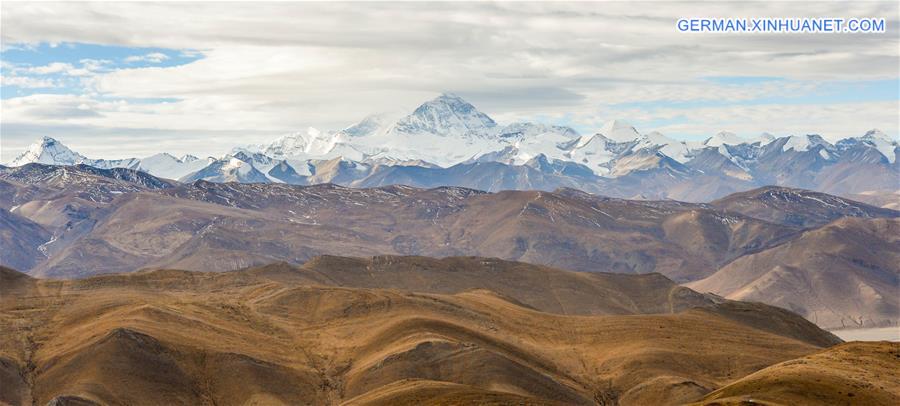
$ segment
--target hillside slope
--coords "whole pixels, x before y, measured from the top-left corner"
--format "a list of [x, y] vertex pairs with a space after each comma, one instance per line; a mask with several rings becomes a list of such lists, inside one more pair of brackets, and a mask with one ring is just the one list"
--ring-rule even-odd
[[[399, 401], [442, 403], [519, 402], [527, 404], [673, 404], [695, 400], [717, 387], [769, 365], [814, 352], [839, 340], [796, 316], [766, 306], [743, 309], [743, 320], [724, 303], [702, 302], [699, 308], [672, 309], [667, 293], [684, 289], [651, 276], [595, 275], [574, 284], [564, 281], [585, 276], [552, 269], [476, 258], [430, 259], [401, 257], [367, 259], [320, 258], [307, 267], [276, 265], [220, 274], [164, 270], [101, 276], [71, 281], [35, 280], [4, 268], [1, 327], [6, 333], [0, 341], [2, 364], [0, 399], [15, 404], [77, 398], [98, 403], [285, 404], [329, 403], [384, 404]], [[572, 298], [598, 297], [555, 304], [547, 300], [561, 292], [547, 289], [545, 298], [532, 298], [546, 286], [568, 286]], [[424, 280], [459, 274], [461, 283], [453, 287], [428, 287]], [[501, 294], [482, 288], [504, 286], [513, 271], [531, 275]], [[763, 319], [786, 316], [788, 322], [760, 330], [747, 314]], [[452, 290], [455, 294], [408, 291], [403, 287], [428, 290]], [[625, 289], [617, 294], [596, 289], [615, 286]], [[370, 285], [391, 289], [354, 287]], [[410, 278], [419, 271], [421, 281]]]
[[852, 342], [833, 347], [808, 356], [771, 366], [734, 382], [708, 395], [699, 404], [708, 405], [745, 404], [752, 399], [753, 403], [761, 403], [775, 405], [822, 404], [897, 405], [900, 401], [900, 383], [897, 379], [897, 364], [900, 359], [900, 344], [885, 342]]
[[804, 316], [825, 328], [896, 326], [900, 320], [897, 298], [900, 293], [900, 219], [878, 219], [842, 218], [823, 227], [811, 230], [784, 244], [736, 259], [708, 278], [685, 285], [701, 292], [710, 292], [735, 300], [760, 301], [788, 309]]

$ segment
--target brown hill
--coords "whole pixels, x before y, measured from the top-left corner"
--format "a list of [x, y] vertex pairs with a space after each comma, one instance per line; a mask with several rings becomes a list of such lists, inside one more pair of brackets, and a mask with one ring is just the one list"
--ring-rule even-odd
[[381, 256], [370, 258], [355, 258], [324, 256], [314, 259], [299, 267], [292, 267], [286, 264], [268, 266], [244, 271], [272, 278], [308, 280], [318, 284], [359, 288], [397, 289], [420, 292], [456, 294], [478, 289], [485, 289], [517, 303], [540, 311], [561, 314], [648, 314], [677, 312], [700, 306], [709, 306], [714, 303], [704, 296], [676, 284], [659, 274], [630, 275], [606, 273], [577, 273], [547, 267], [488, 258], [468, 257], [434, 258]]
[[418, 189], [395, 186], [376, 189], [352, 189], [329, 185], [302, 187], [282, 185], [196, 183], [175, 188], [122, 195], [109, 205], [92, 209], [85, 205], [39, 205], [57, 216], [31, 211], [40, 224], [56, 224], [61, 219], [71, 221], [66, 207], [79, 207], [79, 227], [61, 233], [60, 242], [52, 244], [51, 256], [28, 272], [41, 277], [79, 277], [98, 273], [131, 271], [142, 268], [176, 268], [206, 271], [235, 269], [278, 261], [301, 263], [320, 254], [365, 255], [392, 254], [440, 256], [479, 255], [529, 262], [575, 270], [629, 273], [658, 272], [679, 281], [697, 280], [741, 255], [783, 242], [796, 233], [795, 229], [700, 205], [675, 202], [652, 202], [602, 198], [571, 190], [556, 192], [504, 192], [489, 194], [458, 188]]
[[711, 202], [712, 206], [774, 223], [807, 228], [820, 226], [842, 217], [881, 218], [900, 218], [900, 211], [882, 208], [840, 197], [808, 190], [769, 186], [733, 194]]
[[[220, 272], [282, 261], [300, 265], [319, 255], [356, 255], [488, 256], [588, 272], [659, 273], [680, 283], [694, 282], [718, 272], [742, 267], [751, 258], [765, 258], [766, 269], [780, 268], [768, 276], [778, 283], [746, 298], [790, 308], [832, 327], [846, 325], [877, 324], [897, 320], [896, 304], [882, 305], [886, 286], [897, 280], [878, 258], [891, 258], [892, 240], [877, 228], [865, 235], [868, 248], [840, 254], [847, 259], [827, 262], [828, 252], [809, 256], [797, 246], [821, 251], [844, 246], [863, 247], [847, 240], [859, 238], [854, 227], [828, 227], [829, 238], [820, 247], [804, 243], [804, 231], [822, 227], [843, 217], [896, 219], [900, 212], [878, 208], [838, 197], [796, 189], [768, 187], [732, 195], [711, 204], [695, 204], [672, 201], [637, 201], [600, 197], [571, 189], [486, 193], [452, 186], [425, 190], [400, 185], [358, 190], [329, 184], [304, 187], [281, 184], [196, 183], [175, 185], [133, 172], [99, 172], [80, 167], [52, 167], [35, 165], [1, 172], [0, 188], [11, 193], [0, 200], [12, 210], [0, 224], [0, 260], [38, 277], [71, 278], [98, 274], [165, 268]], [[841, 295], [843, 303], [825, 311], [840, 314], [836, 319], [821, 315], [822, 299], [808, 293], [805, 272], [827, 267], [827, 272], [815, 272], [825, 285], [859, 282], [860, 289]], [[731, 296], [731, 286], [705, 288]], [[798, 260], [812, 267], [797, 272]]]
[[[370, 259], [320, 258], [303, 267], [277, 265], [224, 273], [149, 271], [72, 280], [34, 280], [4, 269], [4, 294], [14, 300], [1, 301], [0, 327], [5, 333], [0, 341], [0, 399], [12, 404], [47, 403], [54, 399], [78, 399], [106, 404], [331, 404], [446, 403], [603, 404], [671, 404], [696, 400], [711, 390], [764, 367], [813, 352], [840, 340], [797, 317], [764, 305], [728, 310], [729, 303], [701, 302], [701, 307], [679, 311], [671, 306], [695, 295], [655, 275], [583, 275], [541, 267], [480, 258], [427, 259], [423, 258], [385, 257]], [[761, 330], [753, 319], [785, 319]], [[570, 297], [554, 305], [549, 298], [562, 295], [566, 288]], [[456, 285], [429, 285], [431, 279], [451, 283], [456, 275]], [[561, 310], [573, 316], [537, 310], [541, 307]], [[509, 277], [520, 272], [524, 279], [517, 284]], [[480, 286], [505, 287], [497, 294]]]
[[900, 361], [900, 343], [880, 342], [850, 342], [808, 356], [774, 365], [752, 374], [711, 393], [698, 403], [704, 405], [732, 405], [744, 404], [791, 405], [806, 404], [851, 405], [900, 405], [900, 381], [896, 378]]
[[686, 285], [700, 292], [712, 292], [734, 300], [760, 301], [788, 309], [804, 316], [825, 328], [891, 326], [900, 323], [900, 311], [897, 300], [900, 295], [900, 219], [869, 219], [848, 217], [833, 222], [823, 227], [805, 232], [800, 236], [784, 244], [736, 259], [709, 277]]
[[30, 269], [46, 257], [40, 249], [42, 245], [50, 239], [50, 234], [41, 226], [23, 217], [0, 208], [0, 244], [3, 248], [0, 257], [0, 265], [6, 266], [18, 269]]

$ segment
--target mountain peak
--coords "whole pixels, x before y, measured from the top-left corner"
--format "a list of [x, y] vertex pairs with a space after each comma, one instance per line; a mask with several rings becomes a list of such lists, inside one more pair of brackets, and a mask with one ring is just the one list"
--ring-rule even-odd
[[874, 139], [883, 140], [889, 142], [896, 142], [890, 136], [878, 129], [871, 129], [865, 133], [865, 135], [861, 138], [868, 139]]
[[389, 129], [390, 125], [400, 117], [403, 115], [395, 112], [387, 112], [385, 113], [378, 113], [367, 116], [357, 123], [343, 129], [341, 132], [351, 137], [360, 137], [380, 134]]
[[496, 122], [485, 114], [479, 111], [470, 103], [460, 97], [450, 93], [443, 93], [437, 97], [420, 105], [413, 113], [399, 120], [393, 128], [397, 131], [408, 133], [429, 133], [442, 136], [467, 135], [485, 136], [489, 134], [491, 129], [497, 126]]
[[469, 103], [466, 101], [462, 98], [454, 93], [448, 92], [443, 92], [436, 98], [433, 100], [442, 100], [447, 101], [456, 102]]
[[41, 138], [29, 146], [27, 150], [16, 158], [11, 164], [11, 166], [21, 166], [30, 163], [37, 163], [55, 165], [73, 165], [84, 162], [87, 158], [73, 151], [57, 140], [48, 136], [42, 136]]
[[605, 123], [598, 132], [607, 138], [616, 142], [627, 142], [632, 141], [640, 137], [640, 135], [636, 129], [628, 123], [623, 120], [615, 119]]
[[817, 134], [809, 134], [805, 135], [793, 135], [786, 137], [786, 141], [782, 146], [782, 151], [788, 151], [792, 149], [797, 152], [804, 152], [816, 146], [821, 145], [828, 147], [832, 146], [824, 138]]
[[723, 145], [740, 145], [749, 141], [739, 136], [734, 133], [726, 131], [721, 131], [712, 137], [711, 137], [704, 141], [704, 145], [712, 147], [717, 147]]

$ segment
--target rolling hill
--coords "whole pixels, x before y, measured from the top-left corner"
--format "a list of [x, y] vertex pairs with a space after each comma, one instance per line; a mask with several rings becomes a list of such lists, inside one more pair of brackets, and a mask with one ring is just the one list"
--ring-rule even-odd
[[708, 405], [744, 404], [748, 402], [778, 405], [805, 404], [832, 404], [888, 405], [900, 403], [900, 385], [896, 378], [897, 364], [900, 359], [900, 344], [885, 342], [853, 342], [836, 346], [808, 356], [771, 366], [734, 382], [710, 394], [697, 404]]
[[[6, 332], [0, 342], [0, 399], [11, 404], [47, 402], [241, 404], [386, 404], [394, 402], [448, 403], [603, 404], [674, 404], [697, 400], [711, 391], [765, 367], [814, 352], [841, 341], [799, 317], [774, 307], [725, 301], [691, 292], [657, 275], [584, 274], [491, 259], [399, 257], [353, 258], [321, 257], [301, 267], [279, 264], [230, 272], [206, 273], [166, 270], [106, 275], [68, 281], [36, 279], [2, 268], [1, 327]], [[525, 276], [510, 284], [510, 276]], [[453, 280], [455, 284], [431, 282]]]
[[690, 288], [703, 292], [711, 292], [734, 300], [762, 301], [794, 311], [826, 328], [854, 328], [896, 326], [898, 322], [900, 287], [900, 219], [867, 219], [846, 217], [834, 221], [822, 227], [805, 232], [789, 242], [736, 259], [705, 279], [687, 284]]

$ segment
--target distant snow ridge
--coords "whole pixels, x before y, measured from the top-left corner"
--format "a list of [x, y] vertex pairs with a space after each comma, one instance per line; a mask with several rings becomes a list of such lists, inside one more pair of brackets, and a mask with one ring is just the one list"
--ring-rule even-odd
[[135, 168], [159, 177], [176, 180], [193, 172], [200, 170], [213, 162], [215, 158], [200, 159], [191, 155], [185, 155], [181, 159], [167, 153], [159, 153], [142, 159]]
[[[760, 179], [780, 179], [790, 175], [787, 161], [779, 158], [796, 159], [806, 156], [813, 162], [835, 163], [844, 158], [896, 164], [898, 141], [876, 129], [832, 144], [817, 134], [778, 137], [765, 133], [751, 139], [724, 130], [703, 141], [680, 141], [655, 131], [643, 134], [623, 120], [610, 120], [593, 134], [581, 134], [569, 127], [526, 122], [498, 125], [493, 119], [457, 95], [446, 93], [424, 103], [409, 114], [375, 114], [339, 131], [323, 131], [311, 128], [279, 137], [268, 144], [235, 147], [229, 154], [218, 158], [176, 157], [164, 152], [141, 159], [104, 160], [87, 158], [50, 137], [42, 137], [10, 164], [17, 167], [32, 162], [57, 165], [84, 164], [100, 168], [132, 168], [165, 178], [187, 181], [201, 179], [214, 181], [307, 183], [312, 182], [350, 182], [373, 176], [368, 182], [404, 182], [434, 173], [438, 169], [478, 163], [496, 163], [526, 167], [555, 176], [597, 177], [611, 179], [652, 172], [671, 180], [699, 174], [726, 176], [750, 182], [760, 170], [766, 172]], [[452, 172], [452, 179], [460, 180], [460, 176], [479, 176], [488, 180], [490, 174], [479, 172]], [[503, 176], [532, 176], [527, 172]], [[521, 184], [530, 185], [533, 179], [522, 179]]]

